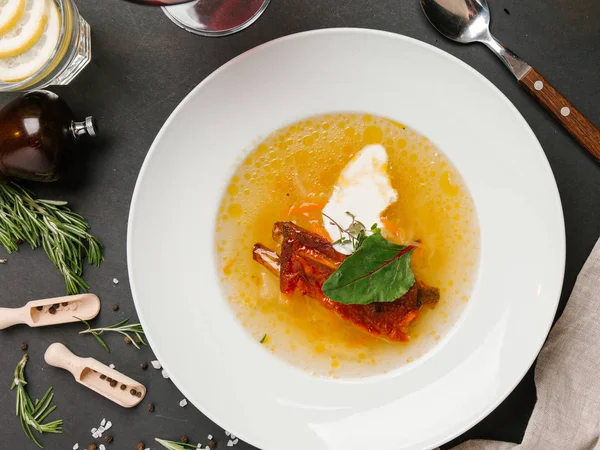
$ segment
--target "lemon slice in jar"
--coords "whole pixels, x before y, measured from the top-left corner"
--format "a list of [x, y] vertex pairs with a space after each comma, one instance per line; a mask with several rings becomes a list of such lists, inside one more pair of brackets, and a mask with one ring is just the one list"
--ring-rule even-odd
[[0, 58], [0, 80], [7, 82], [15, 82], [26, 78], [37, 72], [51, 56], [57, 45], [60, 35], [60, 16], [56, 5], [52, 2], [48, 19], [46, 26], [39, 40], [27, 51], [19, 55], [8, 58]]
[[19, 22], [12, 28], [0, 37], [0, 58], [5, 58], [18, 55], [28, 50], [39, 40], [43, 33], [47, 22], [50, 3], [51, 0], [26, 0], [25, 10]]
[[0, 0], [0, 34], [6, 33], [18, 23], [22, 16], [25, 9], [26, 0]]

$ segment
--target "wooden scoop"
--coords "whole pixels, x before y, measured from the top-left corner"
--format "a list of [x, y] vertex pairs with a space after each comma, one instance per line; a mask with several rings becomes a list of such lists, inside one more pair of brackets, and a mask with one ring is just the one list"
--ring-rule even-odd
[[17, 324], [25, 324], [31, 327], [35, 327], [53, 325], [73, 322], [77, 322], [79, 318], [86, 320], [93, 319], [99, 313], [100, 307], [100, 300], [95, 294], [81, 294], [68, 296], [31, 301], [21, 308], [0, 308], [0, 330], [4, 329]]
[[45, 360], [49, 365], [62, 368], [72, 373], [77, 382], [100, 394], [123, 407], [130, 408], [140, 403], [146, 395], [146, 388], [138, 382], [103, 364], [92, 358], [82, 358], [75, 355], [64, 345], [60, 343], [52, 343], [45, 353]]

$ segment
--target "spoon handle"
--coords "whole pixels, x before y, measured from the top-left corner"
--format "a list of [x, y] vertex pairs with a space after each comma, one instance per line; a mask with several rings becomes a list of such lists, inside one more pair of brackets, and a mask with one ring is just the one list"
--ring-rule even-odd
[[0, 330], [10, 327], [14, 325], [26, 323], [25, 316], [23, 308], [0, 308]]
[[582, 146], [600, 162], [600, 131], [561, 94], [549, 83], [535, 69], [531, 68], [518, 82], [551, 113], [554, 117]]

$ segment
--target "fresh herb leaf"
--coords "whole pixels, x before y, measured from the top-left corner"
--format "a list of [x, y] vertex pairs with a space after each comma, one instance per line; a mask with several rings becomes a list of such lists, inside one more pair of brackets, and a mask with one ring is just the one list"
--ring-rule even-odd
[[[357, 220], [355, 215], [347, 211], [346, 213], [352, 220], [349, 226], [345, 229], [331, 217], [324, 213], [321, 214], [332, 223], [331, 224], [336, 226], [340, 233], [340, 238], [332, 243], [334, 245], [344, 245], [351, 244], [354, 252], [360, 247], [368, 235], [367, 234], [367, 230], [364, 224]], [[375, 223], [371, 228], [372, 233], [374, 228], [378, 230], [377, 226]]]
[[392, 302], [404, 295], [415, 283], [414, 275], [410, 265], [410, 258], [415, 246], [404, 246], [392, 243], [384, 238], [380, 233], [377, 232], [365, 238], [355, 253], [348, 257], [328, 279], [323, 285], [322, 289], [324, 294], [332, 300], [345, 304], [368, 304], [376, 302]]
[[[78, 334], [84, 334], [89, 333], [93, 335], [101, 346], [108, 352], [111, 350], [100, 335], [106, 331], [111, 331], [119, 333], [128, 338], [135, 347], [139, 350], [140, 348], [140, 344], [147, 345], [142, 336], [145, 333], [140, 323], [126, 325], [130, 318], [128, 318], [107, 327], [92, 329], [89, 323], [85, 320], [75, 317], [87, 326], [87, 330], [82, 331]], [[138, 342], [132, 337], [132, 333], [137, 338]]]
[[66, 206], [66, 202], [49, 200], [37, 199], [28, 191], [13, 183], [0, 184], [0, 243], [9, 254], [18, 250], [20, 242], [26, 242], [33, 248], [42, 247], [53, 264], [62, 274], [65, 280], [67, 294], [76, 294], [90, 289], [82, 277], [83, 268], [82, 259], [86, 255], [89, 264], [99, 266], [103, 260], [102, 245], [98, 239], [88, 232], [89, 226], [83, 217], [73, 212]]
[[264, 335], [260, 341], [259, 340], [260, 344], [263, 344], [265, 341], [267, 337], [267, 334], [264, 334]]
[[31, 440], [33, 440], [38, 447], [43, 448], [34, 435], [32, 429], [40, 433], [62, 433], [63, 420], [57, 420], [46, 423], [42, 423], [56, 408], [56, 406], [50, 406], [54, 397], [51, 386], [46, 392], [44, 396], [34, 404], [28, 394], [25, 388], [27, 384], [24, 374], [25, 367], [29, 357], [26, 353], [17, 365], [13, 374], [13, 382], [11, 386], [11, 390], [17, 387], [16, 404], [16, 413], [18, 417], [25, 435]]

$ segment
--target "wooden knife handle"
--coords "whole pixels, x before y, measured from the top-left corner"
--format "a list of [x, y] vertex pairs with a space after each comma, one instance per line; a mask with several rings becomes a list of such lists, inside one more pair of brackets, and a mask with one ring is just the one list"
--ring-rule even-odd
[[531, 68], [518, 82], [549, 111], [554, 117], [582, 146], [600, 162], [600, 131], [561, 94], [540, 75], [535, 69]]

